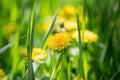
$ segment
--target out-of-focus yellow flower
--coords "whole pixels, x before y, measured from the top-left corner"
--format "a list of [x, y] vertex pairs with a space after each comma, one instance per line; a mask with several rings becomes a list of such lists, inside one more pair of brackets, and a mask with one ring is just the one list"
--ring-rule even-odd
[[1, 68], [0, 71], [0, 80], [4, 80], [5, 74]]
[[17, 24], [15, 23], [10, 23], [6, 25], [3, 27], [3, 34], [9, 34], [16, 31], [17, 29]]
[[[32, 51], [32, 60], [34, 61], [38, 61], [38, 62], [44, 59], [44, 57], [45, 59], [47, 55], [45, 51], [39, 48], [33, 48]], [[27, 49], [26, 48], [22, 50], [22, 52], [26, 57], [27, 55]]]
[[[81, 30], [81, 38], [85, 38], [83, 39], [83, 42], [87, 43], [96, 42], [98, 38], [98, 35], [91, 31], [90, 30], [85, 30], [83, 31], [84, 32], [82, 36], [82, 30]], [[72, 37], [73, 37], [73, 39], [75, 39], [76, 41], [78, 41], [78, 31], [77, 30], [73, 32]], [[83, 37], [82, 37], [83, 36]]]
[[46, 52], [43, 50], [39, 48], [33, 48], [32, 55], [32, 60], [35, 61], [40, 61], [44, 59], [45, 57], [46, 59]]
[[59, 15], [64, 17], [68, 17], [73, 16], [76, 14], [76, 9], [74, 7], [70, 5], [67, 5], [63, 7], [60, 11]]
[[48, 43], [48, 47], [53, 50], [57, 50], [60, 51], [64, 49], [68, 46], [70, 45], [71, 38], [70, 34], [69, 34], [65, 32], [59, 32], [61, 33], [56, 33], [55, 35], [50, 37]]
[[68, 31], [78, 30], [77, 29], [77, 22], [73, 21], [66, 21], [64, 24], [64, 28]]
[[37, 24], [35, 29], [37, 33], [43, 33], [47, 31], [50, 26], [51, 22], [50, 20], [47, 20], [42, 23], [39, 23]]
[[43, 25], [43, 30], [46, 31], [47, 31], [47, 30], [50, 26], [51, 22], [52, 21], [48, 20], [44, 22]]

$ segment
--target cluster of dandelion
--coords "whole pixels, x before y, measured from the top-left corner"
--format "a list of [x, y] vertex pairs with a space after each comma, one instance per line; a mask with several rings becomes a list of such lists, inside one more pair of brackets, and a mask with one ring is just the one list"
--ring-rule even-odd
[[[61, 52], [67, 48], [69, 48], [69, 47], [71, 43], [71, 41], [75, 41], [78, 42], [78, 30], [77, 25], [78, 27], [76, 20], [76, 14], [78, 10], [79, 15], [80, 23], [82, 23], [83, 10], [82, 7], [80, 7], [77, 9], [76, 9], [72, 6], [71, 5], [67, 5], [60, 9], [60, 11], [57, 17], [57, 20], [55, 21], [55, 25], [53, 29], [52, 30], [51, 29], [52, 33], [49, 38], [48, 36], [47, 44], [47, 48], [51, 50]], [[31, 56], [32, 62], [40, 62], [46, 58], [47, 58], [47, 54], [48, 55], [45, 50], [47, 49], [37, 48], [33, 47], [32, 51], [32, 55]], [[97, 34], [96, 34], [93, 32], [89, 30], [86, 30], [82, 31], [81, 29], [81, 36], [83, 36], [82, 39], [83, 37], [83, 42], [89, 43], [90, 42], [96, 42], [98, 38]], [[3, 29], [4, 33], [6, 29], [8, 30], [8, 34], [13, 32], [17, 29], [16, 26], [18, 25], [14, 24], [10, 24], [8, 25]], [[46, 22], [43, 22], [42, 27], [43, 32], [47, 32], [46, 31], [50, 25], [51, 21], [47, 20]], [[28, 53], [26, 48], [24, 49], [22, 49], [21, 53], [23, 53], [25, 57], [28, 57]], [[2, 80], [2, 79], [4, 76], [5, 75], [3, 71], [1, 69], [0, 71], [0, 80]], [[41, 33], [40, 28], [39, 30], [39, 25], [36, 26], [36, 31]], [[86, 25], [88, 22], [88, 17], [86, 17]], [[11, 25], [11, 29], [7, 29], [10, 27]], [[54, 70], [53, 73], [50, 74], [54, 74]], [[5, 36], [7, 34], [6, 32]], [[59, 61], [58, 62], [59, 64]], [[56, 70], [56, 67], [55, 68]]]

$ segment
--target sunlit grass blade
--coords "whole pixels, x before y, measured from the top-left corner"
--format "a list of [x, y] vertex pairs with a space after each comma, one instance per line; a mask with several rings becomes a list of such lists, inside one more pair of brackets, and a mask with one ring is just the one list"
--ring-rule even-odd
[[2, 54], [15, 43], [12, 42], [10, 43], [5, 46], [1, 48], [0, 49], [0, 54]]
[[50, 26], [46, 33], [45, 34], [41, 43], [40, 47], [43, 48], [44, 48], [45, 44], [46, 41], [52, 30], [57, 17], [59, 11], [59, 7], [55, 14], [52, 21]]
[[28, 28], [28, 35], [29, 33], [27, 40], [27, 45], [28, 59], [28, 80], [35, 80], [33, 68], [31, 56], [32, 56], [32, 50], [33, 46], [34, 34], [35, 20], [35, 7], [34, 5], [32, 12], [30, 22], [30, 26]]
[[78, 80], [82, 77], [83, 77], [84, 73], [83, 66], [83, 64], [82, 60], [83, 62], [82, 57], [82, 45], [81, 38], [81, 34], [80, 29], [81, 31], [79, 20], [78, 14], [76, 15], [77, 21], [78, 33], [78, 38], [79, 44], [78, 42], [79, 50], [79, 55], [78, 68], [79, 72], [78, 76]]

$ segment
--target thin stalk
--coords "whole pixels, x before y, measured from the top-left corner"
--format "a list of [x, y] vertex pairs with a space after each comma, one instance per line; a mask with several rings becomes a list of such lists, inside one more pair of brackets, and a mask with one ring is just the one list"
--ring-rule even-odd
[[78, 68], [79, 72], [78, 76], [78, 80], [80, 79], [83, 73], [83, 66], [82, 62], [83, 64], [82, 59], [82, 49], [81, 36], [81, 31], [80, 33], [81, 28], [80, 27], [78, 14], [75, 16], [77, 17], [77, 21], [78, 33], [78, 38], [79, 44], [78, 42], [79, 50], [79, 55]]
[[59, 64], [63, 56], [63, 53], [61, 53], [56, 64], [55, 65], [55, 66], [51, 74], [50, 79], [51, 80], [53, 80], [54, 75], [56, 74], [55, 71], [58, 72], [56, 71], [59, 66]]

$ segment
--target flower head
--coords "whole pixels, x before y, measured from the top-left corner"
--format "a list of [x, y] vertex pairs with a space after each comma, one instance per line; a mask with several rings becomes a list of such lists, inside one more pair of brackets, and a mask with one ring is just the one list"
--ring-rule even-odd
[[[89, 30], [84, 30], [83, 32], [84, 32], [82, 36], [82, 31], [81, 32], [81, 39], [83, 35], [84, 40], [83, 38], [83, 42], [87, 43], [92, 42], [96, 42], [98, 38], [98, 35], [93, 32]], [[78, 41], [78, 32], [77, 29], [74, 33], [73, 31], [72, 37], [77, 41]]]
[[51, 49], [60, 51], [64, 49], [68, 46], [70, 45], [71, 38], [70, 34], [69, 34], [65, 32], [59, 32], [61, 33], [57, 33], [53, 36], [51, 36], [48, 42], [48, 47]]
[[70, 16], [74, 16], [76, 14], [76, 10], [73, 6], [69, 5], [67, 5], [63, 7], [60, 11], [60, 16], [69, 17]]
[[74, 21], [66, 21], [64, 24], [64, 28], [68, 31], [78, 30], [77, 29], [77, 23]]
[[32, 60], [35, 61], [40, 61], [46, 57], [46, 52], [43, 50], [39, 48], [33, 48], [32, 53]]
[[[44, 59], [45, 57], [46, 59], [46, 55], [47, 55], [45, 51], [39, 48], [33, 48], [32, 51], [32, 60], [35, 61], [40, 61]], [[27, 49], [25, 48], [24, 50], [23, 48], [21, 52], [26, 56], [27, 56]]]
[[3, 80], [5, 76], [5, 74], [1, 68], [0, 70], [0, 80]]

